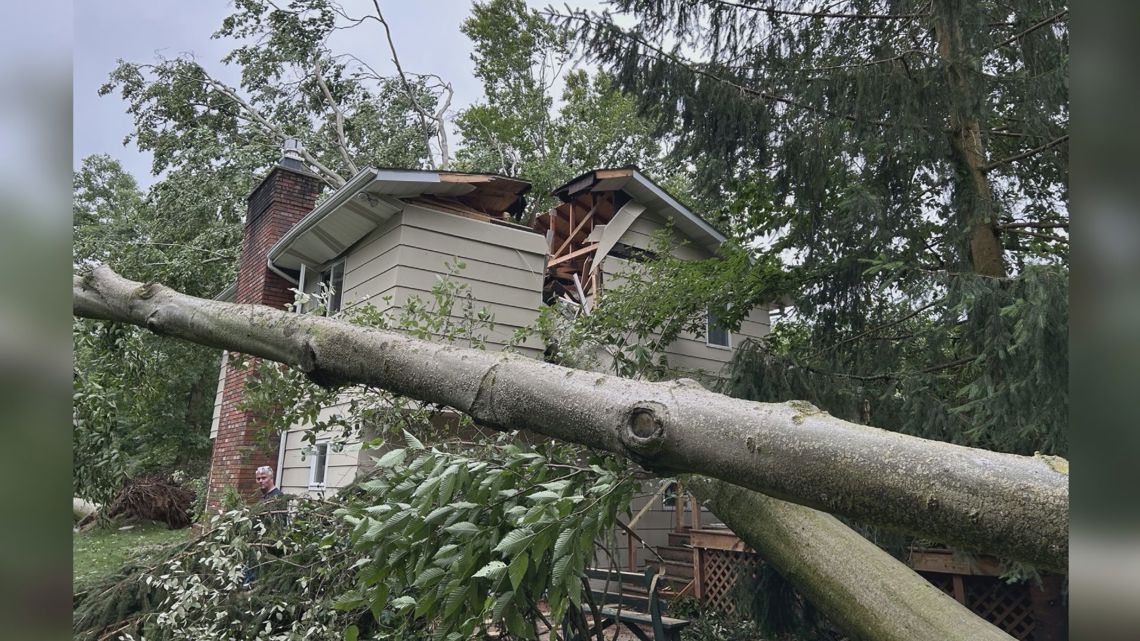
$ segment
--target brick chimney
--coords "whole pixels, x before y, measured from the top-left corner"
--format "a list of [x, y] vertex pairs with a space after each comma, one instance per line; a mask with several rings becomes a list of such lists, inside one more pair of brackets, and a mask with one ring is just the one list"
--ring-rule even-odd
[[[288, 140], [285, 146], [284, 156], [247, 198], [247, 210], [237, 283], [236, 303], [261, 304], [280, 309], [295, 300], [290, 288], [296, 286], [268, 268], [267, 257], [269, 249], [314, 208], [323, 183], [301, 162], [296, 141]], [[217, 434], [214, 445], [208, 482], [206, 506], [208, 511], [218, 511], [226, 487], [233, 487], [248, 501], [260, 495], [254, 479], [256, 467], [263, 465], [277, 467], [278, 441], [275, 436], [259, 436], [260, 426], [256, 415], [238, 409], [254, 359], [246, 359], [247, 369], [234, 368], [231, 364], [235, 359], [231, 357], [227, 362]]]

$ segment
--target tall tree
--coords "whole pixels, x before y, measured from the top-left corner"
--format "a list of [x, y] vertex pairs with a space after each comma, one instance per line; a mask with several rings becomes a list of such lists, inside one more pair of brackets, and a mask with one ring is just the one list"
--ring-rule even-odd
[[[76, 321], [74, 328], [74, 491], [97, 501], [106, 501], [125, 477], [180, 467], [201, 474], [211, 448], [207, 432], [217, 379], [218, 351], [156, 342], [149, 334], [122, 326], [98, 322]], [[241, 232], [235, 216], [221, 216], [189, 198], [172, 198], [179, 177], [173, 177], [146, 196], [117, 162], [105, 155], [86, 158], [74, 179], [74, 264], [79, 266], [110, 261], [140, 279], [178, 281], [183, 288], [209, 298], [219, 292], [231, 278]]]
[[674, 159], [694, 165], [700, 177], [696, 184], [724, 199], [723, 214], [744, 242], [759, 242], [788, 265], [795, 313], [768, 346], [738, 364], [736, 392], [764, 400], [806, 398], [849, 418], [937, 438], [1008, 451], [1066, 451], [1067, 383], [1067, 87], [1068, 57], [1067, 7], [1060, 2], [854, 1], [834, 3], [764, 0], [615, 0], [611, 6], [636, 20], [580, 11], [560, 15], [582, 51], [603, 65], [662, 131], [678, 135]]
[[[240, 69], [240, 84], [232, 87], [191, 55], [148, 63], [120, 62], [100, 92], [119, 94], [134, 118], [134, 130], [128, 138], [153, 155], [152, 173], [160, 178], [145, 194], [114, 160], [101, 155], [86, 159], [74, 178], [75, 265], [108, 262], [139, 280], [169, 282], [194, 295], [213, 297], [234, 280], [246, 198], [257, 181], [280, 157], [283, 140], [293, 137], [303, 142], [305, 159], [332, 188], [366, 165], [416, 167], [433, 165], [432, 144], [449, 154], [437, 123], [427, 113], [445, 105], [451, 89], [442, 81], [400, 69], [394, 76], [383, 76], [354, 56], [334, 54], [327, 41], [336, 30], [360, 23], [387, 35], [387, 25], [377, 3], [373, 13], [357, 18], [327, 0], [302, 0], [283, 8], [258, 0], [239, 0], [214, 37], [234, 41], [234, 48], [223, 61]], [[81, 321], [75, 324], [75, 491], [85, 496], [104, 501], [127, 475], [180, 465], [200, 469], [209, 455], [208, 427], [217, 378], [218, 352], [196, 348], [154, 344], [151, 336], [128, 329]], [[381, 48], [395, 56], [394, 45]]]
[[[457, 153], [457, 167], [521, 177], [534, 184], [531, 214], [541, 212], [555, 204], [550, 192], [565, 180], [595, 168], [635, 165], [662, 179], [676, 178], [663, 161], [663, 144], [654, 134], [651, 123], [637, 114], [636, 101], [620, 92], [611, 77], [603, 73], [590, 76], [584, 69], [563, 73], [571, 63], [567, 31], [552, 23], [520, 0], [493, 0], [475, 3], [462, 29], [474, 44], [475, 76], [483, 82], [484, 99], [458, 113], [455, 123], [464, 143]], [[563, 89], [557, 100], [553, 88], [562, 83]]]

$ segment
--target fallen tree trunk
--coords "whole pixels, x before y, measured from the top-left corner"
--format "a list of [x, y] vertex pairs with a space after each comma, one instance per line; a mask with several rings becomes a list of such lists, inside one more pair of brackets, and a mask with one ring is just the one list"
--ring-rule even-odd
[[361, 383], [378, 386], [419, 400], [451, 406], [492, 428], [523, 429], [627, 456], [652, 470], [704, 474], [784, 500], [935, 540], [1026, 562], [1057, 572], [1067, 572], [1068, 478], [1043, 459], [990, 452], [907, 436], [839, 420], [805, 403], [764, 404], [725, 397], [684, 383], [646, 383], [556, 366], [520, 356], [484, 352], [421, 341], [397, 333], [366, 329], [333, 319], [189, 297], [157, 284], [145, 285], [122, 278], [105, 266], [73, 279], [74, 311], [77, 316], [133, 323], [160, 334], [295, 365], [321, 384]]
[[834, 624], [856, 639], [868, 641], [912, 641], [917, 638], [964, 641], [1010, 641], [1013, 637], [993, 626], [829, 514], [776, 499], [725, 482], [705, 477], [691, 476], [683, 483], [744, 541], [794, 585], [800, 592]]

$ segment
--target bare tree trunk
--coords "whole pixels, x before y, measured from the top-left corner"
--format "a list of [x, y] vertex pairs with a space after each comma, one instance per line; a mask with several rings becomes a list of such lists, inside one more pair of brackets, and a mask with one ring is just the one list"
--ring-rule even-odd
[[316, 382], [328, 385], [353, 382], [377, 386], [415, 399], [450, 406], [495, 429], [522, 429], [624, 455], [652, 470], [704, 474], [778, 498], [942, 542], [1035, 564], [1044, 569], [1066, 573], [1068, 554], [1068, 477], [1045, 460], [963, 447], [899, 434], [839, 420], [805, 403], [764, 404], [740, 400], [705, 391], [693, 382], [647, 383], [561, 367], [515, 355], [491, 353], [416, 340], [397, 333], [365, 329], [332, 319], [284, 312], [262, 306], [230, 304], [187, 296], [160, 285], [130, 282], [104, 266], [73, 280], [74, 312], [79, 316], [132, 323], [162, 334], [298, 366]]
[[1002, 248], [997, 230], [997, 213], [994, 206], [993, 191], [986, 173], [986, 151], [977, 114], [980, 101], [973, 83], [978, 82], [972, 66], [966, 51], [959, 19], [963, 0], [944, 0], [934, 11], [939, 57], [943, 60], [949, 90], [951, 109], [949, 116], [951, 146], [954, 152], [957, 188], [966, 201], [961, 212], [961, 223], [969, 232], [969, 255], [973, 271], [986, 276], [1001, 277], [1006, 276]]
[[937, 639], [947, 641], [1009, 641], [1013, 638], [981, 618], [831, 515], [782, 501], [725, 482], [703, 477], [688, 477], [685, 486], [710, 507], [712, 511], [766, 561], [771, 564], [836, 625], [854, 638], [869, 641], [912, 641], [918, 639]]

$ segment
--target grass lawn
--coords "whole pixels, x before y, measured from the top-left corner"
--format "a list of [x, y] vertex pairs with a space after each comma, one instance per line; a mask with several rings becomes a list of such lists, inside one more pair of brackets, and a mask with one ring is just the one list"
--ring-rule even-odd
[[125, 530], [114, 527], [108, 529], [94, 528], [81, 532], [73, 532], [73, 587], [91, 579], [111, 574], [121, 568], [128, 559], [153, 551], [160, 546], [187, 541], [191, 535], [191, 528], [170, 531], [164, 524], [151, 522]]

